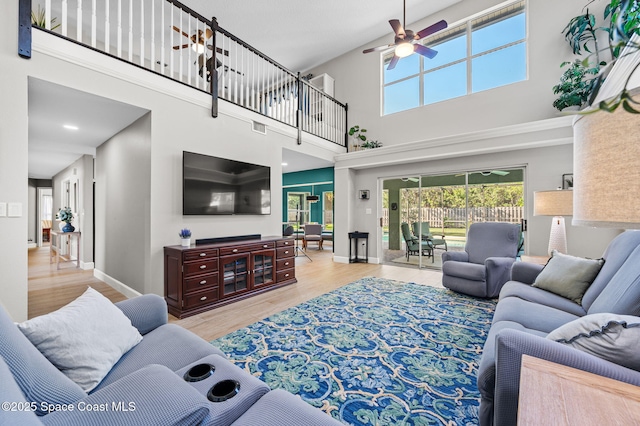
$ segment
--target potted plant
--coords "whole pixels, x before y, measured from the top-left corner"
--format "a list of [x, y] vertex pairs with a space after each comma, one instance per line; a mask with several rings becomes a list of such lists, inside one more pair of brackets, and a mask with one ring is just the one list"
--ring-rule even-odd
[[[597, 26], [596, 17], [588, 11], [571, 19], [563, 31], [566, 39], [572, 49], [573, 53], [579, 56], [586, 52], [588, 56], [579, 58], [572, 62], [564, 62], [561, 66], [572, 64], [564, 73], [559, 84], [553, 87], [554, 93], [561, 96], [554, 101], [554, 107], [560, 110], [572, 105], [585, 106], [594, 106], [589, 112], [601, 110], [611, 112], [621, 105], [629, 112], [640, 113], [639, 102], [631, 98], [627, 88], [628, 78], [623, 88], [618, 94], [610, 99], [595, 105], [593, 103], [609, 71], [622, 53], [624, 47], [631, 47], [631, 54], [640, 49], [640, 45], [631, 39], [633, 35], [640, 35], [640, 0], [610, 0], [606, 6], [603, 17], [606, 22], [604, 26]], [[604, 48], [599, 48], [598, 41], [600, 32], [608, 32], [608, 45]], [[636, 71], [640, 64], [637, 64], [631, 71], [629, 78]], [[601, 59], [601, 55], [606, 56], [607, 62]]]
[[189, 247], [190, 245], [191, 235], [192, 235], [190, 230], [186, 228], [183, 228], [179, 233], [179, 235], [181, 239], [181, 246], [185, 247]]
[[382, 143], [376, 140], [375, 141], [371, 140], [369, 140], [367, 141], [361, 145], [362, 148], [369, 149], [377, 148], [382, 147]]
[[[46, 18], [45, 9], [38, 5], [37, 11], [31, 11], [31, 21], [33, 26], [36, 26], [41, 28], [46, 29]], [[56, 24], [57, 18], [56, 17], [51, 17], [51, 29], [52, 31], [60, 27], [60, 23]]]
[[361, 147], [361, 142], [366, 142], [367, 138], [365, 134], [367, 130], [358, 126], [360, 125], [356, 125], [352, 127], [348, 131], [349, 136], [354, 137], [353, 150], [358, 151]]
[[75, 228], [71, 223], [74, 217], [72, 210], [68, 207], [60, 208], [55, 218], [59, 220], [63, 223], [67, 223], [60, 229], [64, 232], [74, 232]]

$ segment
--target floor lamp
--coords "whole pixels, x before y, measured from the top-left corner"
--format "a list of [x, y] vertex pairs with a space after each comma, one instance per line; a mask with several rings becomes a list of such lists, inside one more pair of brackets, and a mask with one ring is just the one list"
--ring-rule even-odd
[[559, 190], [541, 191], [534, 192], [534, 216], [553, 216], [553, 221], [551, 227], [548, 249], [548, 254], [551, 255], [554, 249], [561, 253], [567, 253], [567, 243], [564, 216], [573, 216], [573, 190]]

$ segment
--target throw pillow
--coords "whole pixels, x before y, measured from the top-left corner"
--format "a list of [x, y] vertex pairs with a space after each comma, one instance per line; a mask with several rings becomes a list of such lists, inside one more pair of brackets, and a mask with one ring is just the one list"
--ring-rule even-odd
[[547, 338], [623, 366], [636, 370], [640, 370], [640, 351], [638, 351], [638, 343], [640, 339], [640, 317], [605, 313], [590, 314], [570, 322], [552, 331]]
[[589, 259], [576, 257], [560, 253], [554, 250], [551, 258], [537, 277], [532, 285], [534, 286], [559, 295], [571, 300], [580, 305], [583, 295], [596, 277], [604, 263], [604, 259]]
[[131, 321], [112, 302], [95, 290], [89, 287], [84, 294], [72, 302], [56, 311], [18, 324], [19, 329], [46, 358], [68, 377], [87, 392], [95, 388], [109, 372], [115, 363], [127, 352], [141, 341], [142, 337], [136, 328], [131, 325]]

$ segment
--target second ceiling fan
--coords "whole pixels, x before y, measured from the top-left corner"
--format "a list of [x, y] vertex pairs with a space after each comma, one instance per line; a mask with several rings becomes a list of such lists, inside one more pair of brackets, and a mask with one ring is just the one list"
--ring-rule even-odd
[[431, 59], [437, 55], [437, 51], [429, 48], [419, 43], [414, 42], [431, 35], [443, 29], [447, 28], [447, 22], [442, 20], [416, 33], [403, 27], [406, 23], [406, 0], [403, 1], [403, 21], [402, 25], [398, 19], [392, 19], [389, 22], [395, 34], [394, 43], [367, 49], [362, 52], [367, 53], [386, 50], [395, 46], [394, 54], [386, 70], [392, 70], [396, 65], [399, 59], [410, 55], [414, 52]]

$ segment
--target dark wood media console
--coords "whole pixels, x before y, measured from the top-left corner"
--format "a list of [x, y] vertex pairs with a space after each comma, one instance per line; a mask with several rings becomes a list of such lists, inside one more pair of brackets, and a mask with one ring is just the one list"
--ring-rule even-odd
[[252, 239], [198, 245], [189, 247], [175, 246], [164, 246], [164, 277], [165, 297], [169, 313], [179, 318], [190, 316], [266, 291], [297, 282], [295, 276], [294, 241], [293, 237], [264, 237]]

